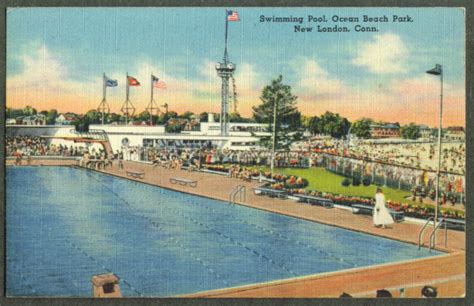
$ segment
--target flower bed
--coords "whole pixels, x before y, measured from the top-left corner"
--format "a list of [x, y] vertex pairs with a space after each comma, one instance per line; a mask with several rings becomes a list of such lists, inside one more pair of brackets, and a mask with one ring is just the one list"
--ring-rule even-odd
[[[303, 189], [288, 190], [290, 195], [295, 194], [302, 194], [326, 198], [332, 200], [336, 204], [348, 206], [355, 204], [375, 205], [375, 202], [373, 198], [357, 197], [351, 197], [342, 195]], [[434, 207], [429, 205], [419, 204], [411, 205], [404, 203], [395, 202], [388, 200], [387, 203], [387, 207], [395, 211], [404, 211], [405, 216], [424, 219], [434, 216]], [[445, 218], [460, 219], [464, 219], [465, 215], [463, 211], [446, 208], [440, 208], [440, 215]]]
[[[275, 174], [274, 173], [273, 178], [276, 182], [277, 183], [271, 184], [271, 188], [277, 189], [280, 190], [284, 189], [286, 190], [301, 189], [307, 187], [309, 183], [308, 180], [305, 179], [301, 177], [294, 176], [290, 176], [279, 174]], [[262, 174], [267, 178], [271, 178], [271, 173], [264, 172], [266, 173]]]
[[[307, 187], [309, 183], [307, 179], [301, 177], [293, 176], [289, 176], [277, 173], [273, 173], [273, 180], [275, 180], [275, 183], [269, 185], [269, 187], [278, 190], [287, 189], [289, 190], [297, 188], [303, 188]], [[230, 171], [231, 167], [226, 165], [206, 165], [202, 166], [209, 170], [227, 173]], [[252, 177], [259, 177], [261, 172], [259, 170], [255, 169], [242, 168], [243, 171], [245, 169], [250, 171]], [[270, 180], [271, 177], [271, 172], [263, 172], [262, 175]]]
[[[307, 179], [295, 176], [289, 176], [277, 173], [274, 173], [273, 178], [276, 182], [267, 184], [266, 187], [278, 190], [285, 190], [289, 195], [296, 194], [303, 194], [331, 199], [336, 204], [348, 206], [355, 204], [375, 205], [374, 198], [344, 196], [343, 195], [304, 189], [308, 186], [309, 183]], [[403, 203], [387, 200], [387, 207], [395, 211], [403, 211], [405, 216], [424, 219], [434, 216], [434, 207], [423, 203], [411, 205]], [[439, 212], [442, 217], [456, 219], [464, 219], [465, 215], [464, 211], [447, 208], [441, 208]], [[230, 167], [225, 165], [204, 165], [207, 169], [216, 171], [229, 172]], [[250, 174], [254, 177], [258, 177], [261, 172], [256, 169], [252, 169]], [[267, 171], [262, 173], [263, 176], [269, 179], [271, 178], [271, 173]]]

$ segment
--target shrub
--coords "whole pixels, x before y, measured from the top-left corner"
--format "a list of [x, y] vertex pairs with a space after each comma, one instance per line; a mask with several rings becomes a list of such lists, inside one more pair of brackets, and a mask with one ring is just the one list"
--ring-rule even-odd
[[299, 177], [298, 179], [292, 180], [288, 179], [284, 184], [284, 187], [288, 189], [299, 189], [304, 188], [308, 186], [308, 180], [304, 178]]
[[75, 125], [75, 130], [78, 132], [88, 132], [89, 130], [89, 120], [87, 117], [83, 117], [85, 118], [75, 120], [73, 123], [74, 127]]
[[362, 181], [363, 185], [365, 186], [369, 186], [371, 183], [371, 178], [369, 177], [364, 177]]
[[342, 181], [341, 185], [342, 183], [342, 186], [346, 186], [346, 187], [350, 185], [351, 183], [349, 179], [347, 178], [346, 178]]
[[354, 177], [352, 181], [352, 185], [355, 186], [359, 186], [361, 183], [360, 178], [356, 177]]

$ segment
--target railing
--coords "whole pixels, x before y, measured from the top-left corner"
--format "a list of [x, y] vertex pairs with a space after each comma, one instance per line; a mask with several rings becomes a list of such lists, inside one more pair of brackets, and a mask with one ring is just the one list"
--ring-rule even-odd
[[107, 153], [113, 155], [113, 151], [107, 134], [104, 130], [96, 129], [90, 129], [89, 131], [85, 132], [78, 131], [74, 129], [69, 130], [71, 133], [88, 141], [99, 142], [103, 145], [104, 148]]
[[436, 226], [430, 236], [429, 245], [429, 250], [431, 253], [431, 250], [435, 248], [436, 241], [435, 240], [435, 235], [439, 227], [444, 223], [445, 229], [445, 247], [447, 247], [447, 221], [443, 218], [441, 218]]
[[108, 141], [108, 137], [106, 132], [103, 130], [98, 130], [92, 129], [86, 132], [81, 132], [74, 129], [71, 129], [70, 132], [81, 137], [87, 138], [100, 141]]
[[246, 187], [243, 185], [238, 185], [229, 195], [229, 204], [235, 204], [237, 195], [239, 196], [239, 201], [241, 202], [246, 201]]
[[421, 229], [419, 233], [418, 240], [418, 250], [422, 249], [421, 248], [421, 244], [422, 236], [424, 232], [428, 225], [429, 225], [430, 221], [433, 221], [433, 227], [434, 225], [434, 217], [429, 217], [426, 222]]

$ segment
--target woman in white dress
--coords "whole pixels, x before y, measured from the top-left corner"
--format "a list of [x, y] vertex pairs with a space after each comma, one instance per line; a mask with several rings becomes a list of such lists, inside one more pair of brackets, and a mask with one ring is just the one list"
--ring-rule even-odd
[[387, 208], [385, 205], [385, 197], [381, 189], [382, 188], [377, 188], [376, 194], [375, 197], [376, 202], [373, 214], [373, 222], [375, 227], [382, 226], [383, 229], [387, 225], [395, 223]]

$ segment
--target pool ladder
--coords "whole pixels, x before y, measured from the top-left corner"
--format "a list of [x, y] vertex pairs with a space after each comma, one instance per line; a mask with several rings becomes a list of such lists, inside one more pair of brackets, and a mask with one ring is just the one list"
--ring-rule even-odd
[[237, 196], [239, 196], [239, 201], [241, 202], [246, 201], [246, 186], [242, 185], [238, 185], [229, 195], [229, 204], [235, 204]]
[[435, 248], [435, 238], [436, 231], [440, 228], [442, 224], [444, 224], [445, 236], [445, 246], [447, 249], [447, 221], [443, 218], [441, 218], [436, 226], [430, 236], [430, 241], [429, 250], [431, 253], [431, 250]]
[[[445, 234], [445, 247], [447, 247], [447, 223], [445, 219], [441, 218], [436, 226], [430, 235], [429, 242], [429, 250], [431, 253], [431, 250], [435, 248], [435, 235], [437, 231], [441, 226], [443, 224], [444, 224]], [[426, 222], [421, 229], [419, 233], [418, 240], [418, 250], [422, 249], [421, 248], [423, 234], [430, 222], [433, 222], [433, 227], [435, 224], [434, 217], [429, 217]]]

